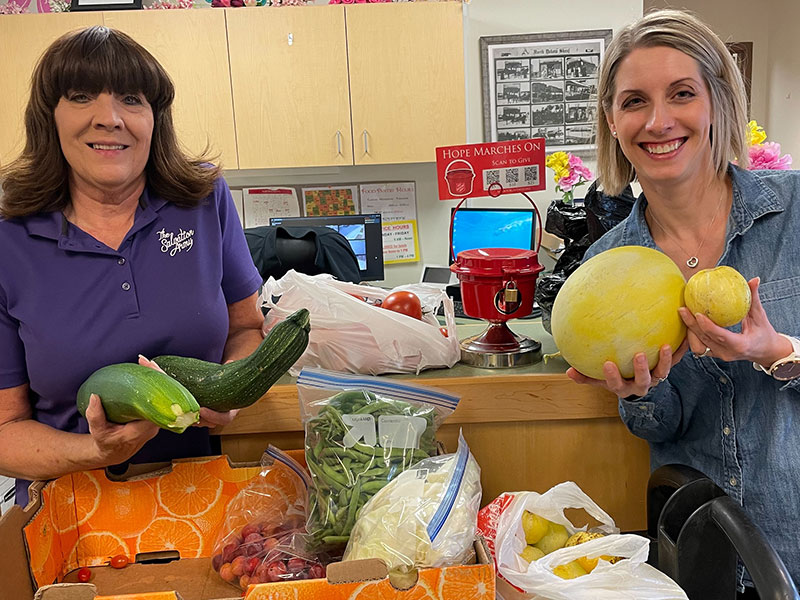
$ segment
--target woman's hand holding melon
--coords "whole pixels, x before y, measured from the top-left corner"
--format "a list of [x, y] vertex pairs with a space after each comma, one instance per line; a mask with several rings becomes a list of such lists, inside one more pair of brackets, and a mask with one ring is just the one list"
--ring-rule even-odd
[[710, 356], [727, 361], [744, 360], [755, 362], [768, 367], [777, 360], [789, 354], [792, 350], [790, 342], [778, 334], [770, 323], [759, 298], [758, 289], [761, 279], [757, 277], [747, 282], [750, 292], [751, 301], [749, 310], [741, 323], [741, 333], [735, 333], [716, 324], [705, 315], [699, 312], [693, 313], [686, 307], [679, 309], [679, 313], [688, 330], [689, 347], [695, 355], [702, 355], [708, 347]]
[[611, 361], [606, 361], [603, 366], [605, 380], [593, 379], [582, 374], [573, 367], [569, 368], [566, 373], [568, 377], [577, 383], [586, 384], [602, 387], [623, 398], [631, 396], [644, 396], [652, 388], [667, 377], [672, 366], [678, 363], [689, 347], [688, 340], [684, 340], [678, 349], [673, 353], [669, 345], [662, 346], [659, 351], [659, 359], [655, 367], [650, 372], [646, 355], [642, 353], [636, 354], [633, 361], [634, 367], [634, 377], [630, 379], [623, 378], [616, 364]]

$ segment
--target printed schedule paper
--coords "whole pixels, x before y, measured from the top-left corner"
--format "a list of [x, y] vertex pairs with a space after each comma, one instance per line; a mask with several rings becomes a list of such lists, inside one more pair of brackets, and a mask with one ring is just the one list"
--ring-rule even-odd
[[259, 188], [243, 188], [244, 228], [251, 228], [270, 224], [270, 217], [295, 217], [300, 216], [300, 208], [296, 192], [293, 188], [273, 187], [263, 187]]
[[382, 218], [384, 264], [407, 262], [415, 262], [419, 260], [419, 247], [416, 204], [415, 182], [401, 182], [399, 183], [377, 183], [360, 185], [361, 211], [364, 214], [380, 213]]

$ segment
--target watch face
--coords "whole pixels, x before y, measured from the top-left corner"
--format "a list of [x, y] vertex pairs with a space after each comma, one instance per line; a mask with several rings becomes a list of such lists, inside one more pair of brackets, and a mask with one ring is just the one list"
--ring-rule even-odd
[[786, 381], [792, 380], [800, 377], [800, 359], [795, 359], [777, 366], [774, 370], [773, 375], [775, 379]]

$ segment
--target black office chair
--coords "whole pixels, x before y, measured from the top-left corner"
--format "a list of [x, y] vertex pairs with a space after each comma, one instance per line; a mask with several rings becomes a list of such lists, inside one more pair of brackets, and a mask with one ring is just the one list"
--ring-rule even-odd
[[772, 547], [763, 532], [734, 500], [702, 473], [688, 466], [676, 464], [661, 467], [652, 473], [648, 485], [647, 507], [648, 535], [651, 540], [651, 563], [678, 583], [684, 590], [690, 600], [732, 600], [736, 598], [738, 556], [749, 573], [761, 600], [799, 600], [800, 596], [784, 563]]
[[291, 269], [309, 275], [329, 273], [339, 280], [360, 283], [361, 277], [357, 258], [346, 238], [335, 230], [322, 226], [305, 226], [295, 227], [279, 225], [281, 226], [264, 226], [245, 229], [245, 236], [254, 262], [264, 281], [271, 277], [278, 279]]

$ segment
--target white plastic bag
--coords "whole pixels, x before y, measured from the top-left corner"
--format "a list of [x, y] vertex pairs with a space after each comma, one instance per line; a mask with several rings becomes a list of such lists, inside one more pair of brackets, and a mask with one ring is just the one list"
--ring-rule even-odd
[[407, 572], [414, 568], [443, 567], [463, 564], [471, 552], [475, 537], [477, 516], [481, 498], [480, 469], [460, 433], [457, 453], [423, 459], [393, 479], [367, 502], [360, 511], [345, 552], [343, 560], [378, 558], [385, 562], [390, 571]]
[[[263, 306], [270, 308], [264, 326], [265, 331], [301, 307], [310, 311], [311, 330], [308, 349], [288, 372], [296, 377], [304, 366], [319, 367], [336, 371], [376, 375], [386, 373], [418, 373], [426, 368], [451, 367], [461, 358], [456, 332], [452, 300], [441, 290], [427, 286], [404, 286], [397, 288], [411, 291], [419, 296], [423, 309], [423, 320], [417, 319], [372, 305], [353, 296], [359, 296], [374, 300], [383, 300], [392, 290], [337, 281], [327, 274], [308, 276], [291, 270], [279, 280], [271, 278], [265, 283], [262, 295]], [[444, 306], [448, 338], [441, 334], [435, 313], [440, 305]]]
[[[501, 496], [494, 512], [488, 506], [479, 520], [479, 528], [485, 536], [494, 538], [490, 545], [493, 549], [499, 575], [533, 597], [551, 600], [685, 600], [686, 596], [680, 587], [667, 576], [646, 564], [649, 551], [649, 540], [637, 535], [619, 534], [612, 518], [573, 482], [565, 482], [555, 486], [543, 494], [523, 492]], [[523, 511], [527, 510], [547, 519], [565, 526], [570, 535], [579, 530], [564, 515], [565, 508], [582, 508], [602, 524], [595, 529], [606, 536], [574, 546], [562, 548], [529, 563], [519, 556], [526, 545], [522, 524]], [[560, 578], [552, 572], [554, 568], [584, 556], [592, 558], [604, 555], [622, 557], [627, 559], [611, 564], [602, 559], [591, 573], [569, 580]]]

